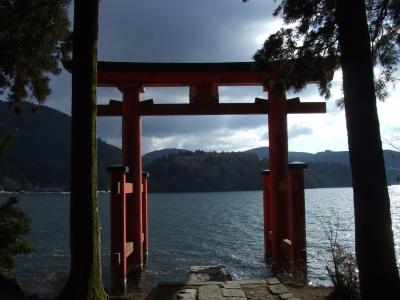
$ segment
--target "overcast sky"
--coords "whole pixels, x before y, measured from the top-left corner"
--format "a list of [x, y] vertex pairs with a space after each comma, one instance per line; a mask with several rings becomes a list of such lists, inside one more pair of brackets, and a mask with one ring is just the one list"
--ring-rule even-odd
[[[100, 2], [99, 21], [99, 42], [98, 59], [112, 61], [171, 62], [213, 62], [250, 61], [256, 50], [260, 48], [267, 36], [277, 30], [282, 24], [281, 19], [271, 16], [275, 3], [271, 0], [252, 0], [246, 3], [238, 0], [103, 0]], [[192, 150], [238, 151], [268, 145], [267, 116], [226, 116], [192, 117], [143, 117], [143, 153], [164, 148], [182, 148]], [[333, 98], [327, 101], [327, 114], [289, 115], [288, 120], [289, 142], [289, 151], [317, 152], [327, 150], [347, 150], [347, 139], [344, 113], [334, 106], [334, 100], [341, 97], [341, 73], [337, 72], [334, 77]], [[70, 75], [65, 71], [51, 81], [52, 93], [45, 104], [70, 115], [71, 81]], [[400, 88], [393, 90], [387, 102], [378, 104], [382, 136], [390, 136], [394, 129], [400, 127], [398, 119]], [[249, 87], [223, 87], [219, 90], [221, 102], [253, 102], [255, 97], [267, 97], [261, 88]], [[156, 103], [181, 102], [188, 101], [188, 88], [148, 88], [142, 96], [145, 99], [153, 98]], [[98, 136], [116, 146], [121, 146], [121, 118], [98, 118]], [[121, 94], [115, 89], [99, 88], [98, 93], [98, 103], [108, 103], [108, 99], [121, 99]], [[311, 86], [299, 95], [302, 101], [325, 101], [319, 95], [316, 86]]]

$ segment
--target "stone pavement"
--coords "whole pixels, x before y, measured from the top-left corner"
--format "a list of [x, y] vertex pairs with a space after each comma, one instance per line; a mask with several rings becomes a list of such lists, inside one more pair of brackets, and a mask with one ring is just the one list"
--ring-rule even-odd
[[233, 280], [231, 275], [225, 266], [221, 265], [215, 266], [192, 266], [188, 276], [186, 282], [169, 282], [159, 283], [157, 291], [152, 298], [145, 299], [164, 300], [267, 300], [284, 300], [288, 299], [295, 300], [299, 300], [275, 277], [259, 280]]
[[248, 280], [226, 281], [190, 281], [179, 290], [175, 295], [175, 300], [266, 300], [264, 299], [273, 300], [282, 300], [286, 299], [295, 300], [300, 300], [297, 298], [287, 290], [285, 286], [276, 278], [268, 278], [265, 280]]

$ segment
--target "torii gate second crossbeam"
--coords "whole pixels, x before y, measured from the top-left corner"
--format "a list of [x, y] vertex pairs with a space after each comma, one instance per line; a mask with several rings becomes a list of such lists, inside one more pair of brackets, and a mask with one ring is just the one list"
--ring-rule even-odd
[[[272, 265], [276, 270], [300, 264], [306, 275], [306, 255], [303, 169], [307, 166], [303, 164], [288, 164], [288, 147], [287, 114], [310, 113], [326, 113], [326, 102], [301, 103], [299, 98], [286, 99], [284, 89], [272, 89], [263, 85], [262, 77], [251, 62], [229, 63], [143, 63], [121, 62], [98, 62], [98, 87], [117, 87], [123, 94], [122, 101], [110, 100], [109, 105], [97, 105], [98, 116], [122, 116], [122, 167], [111, 168], [111, 241], [111, 264], [111, 287], [113, 291], [125, 290], [127, 272], [140, 269], [147, 254], [147, 190], [146, 177], [142, 173], [141, 150], [141, 116], [190, 115], [239, 115], [268, 114], [269, 142], [269, 170], [263, 172], [264, 191], [264, 222], [265, 256], [272, 259]], [[156, 104], [151, 100], [140, 101], [140, 95], [146, 87], [175, 87], [178, 86], [190, 87], [189, 104]], [[218, 86], [263, 86], [268, 94], [268, 100], [256, 98], [254, 103], [219, 103]], [[310, 78], [308, 82], [313, 83], [314, 78]], [[274, 76], [272, 72], [267, 76]]]

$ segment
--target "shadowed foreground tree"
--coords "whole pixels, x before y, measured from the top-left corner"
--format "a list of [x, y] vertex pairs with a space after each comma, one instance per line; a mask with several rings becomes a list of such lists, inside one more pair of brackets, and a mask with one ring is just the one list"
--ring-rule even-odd
[[68, 280], [58, 299], [77, 299], [81, 300], [88, 299], [99, 300], [107, 298], [102, 283], [100, 245], [100, 235], [98, 209], [97, 194], [96, 139], [96, 96], [97, 74], [97, 48], [98, 26], [98, 0], [74, 1], [74, 22], [72, 72], [71, 154], [71, 182], [70, 205], [70, 234], [71, 266]]
[[[383, 99], [386, 95], [385, 85], [396, 82], [395, 74], [400, 57], [400, 1], [394, 0], [307, 0], [303, 1], [287, 0], [280, 2], [274, 14], [282, 16], [286, 25], [291, 25], [281, 29], [267, 39], [263, 47], [255, 55], [256, 62], [260, 69], [276, 68], [281, 76], [280, 82], [274, 82], [269, 78], [264, 78], [269, 85], [282, 84], [287, 88], [298, 91], [305, 87], [305, 79], [308, 73], [319, 74], [320, 78], [319, 85], [321, 94], [329, 97], [330, 84], [327, 69], [342, 69], [344, 100], [350, 160], [352, 172], [354, 200], [356, 252], [360, 278], [360, 287], [362, 299], [391, 299], [400, 293], [400, 282], [395, 256], [390, 207], [376, 104], [376, 98]], [[382, 72], [374, 77], [374, 64], [379, 65]], [[377, 276], [383, 277], [377, 284]]]

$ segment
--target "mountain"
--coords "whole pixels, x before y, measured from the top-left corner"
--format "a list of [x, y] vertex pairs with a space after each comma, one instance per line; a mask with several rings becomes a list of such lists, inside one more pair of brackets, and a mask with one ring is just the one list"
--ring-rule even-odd
[[[200, 192], [219, 191], [242, 190], [257, 190], [262, 189], [262, 179], [260, 171], [268, 168], [268, 163], [267, 159], [261, 159], [253, 153], [249, 152], [222, 152], [224, 153], [196, 151], [194, 152], [182, 152], [160, 157], [149, 163], [146, 167], [146, 171], [150, 172], [149, 185], [150, 192]], [[341, 162], [329, 161], [316, 161], [308, 163], [308, 169], [304, 172], [305, 188], [332, 187], [350, 187], [352, 183], [350, 166]], [[388, 169], [388, 182], [392, 184], [396, 183], [399, 172], [392, 169]], [[292, 157], [297, 157], [296, 154]]]
[[[17, 130], [14, 143], [4, 159], [0, 159], [0, 186], [8, 190], [30, 190], [36, 188], [44, 190], [65, 190], [69, 189], [70, 145], [70, 116], [43, 105], [37, 113], [31, 113], [32, 105], [25, 102], [23, 115], [17, 115], [8, 107], [8, 103], [0, 102], [0, 136], [4, 136], [13, 130]], [[120, 162], [121, 150], [98, 139], [98, 183], [99, 189], [106, 189], [109, 181], [106, 166]]]
[[[346, 165], [350, 165], [349, 159], [349, 155], [348, 151], [336, 151], [326, 150], [322, 152], [318, 152], [314, 154], [305, 152], [289, 152], [289, 162], [296, 161], [300, 161], [309, 163], [324, 162], [333, 162], [340, 163]], [[390, 150], [384, 150], [383, 152], [385, 161], [386, 169], [396, 169], [400, 170], [400, 153], [396, 151]], [[269, 151], [268, 147], [259, 147], [261, 148], [256, 148], [245, 151], [247, 153], [252, 153], [256, 155], [261, 159], [267, 159]]]
[[187, 151], [160, 157], [148, 164], [145, 171], [150, 172], [149, 187], [152, 192], [201, 192], [220, 191], [243, 190], [256, 190], [261, 188], [261, 176], [260, 171], [265, 168], [268, 164], [266, 160], [260, 160], [256, 155], [242, 152], [225, 152], [221, 153], [200, 151], [190, 152]]
[[[243, 190], [258, 190], [262, 189], [262, 178], [260, 171], [268, 168], [268, 161], [265, 159], [259, 159], [254, 153], [240, 152], [226, 152], [222, 153], [212, 152], [194, 151], [196, 152], [182, 152], [166, 156], [160, 157], [149, 163], [146, 168], [146, 171], [150, 172], [149, 187], [152, 192], [199, 192], [220, 191]], [[349, 166], [335, 162], [317, 162], [309, 165], [308, 169], [305, 173], [305, 188], [328, 187], [346, 187], [351, 186], [351, 175]]]
[[[328, 150], [314, 154], [306, 152], [289, 152], [289, 161], [316, 162], [320, 161], [329, 162], [337, 162], [345, 164], [349, 164], [348, 151], [339, 151], [337, 152], [329, 150]], [[248, 153], [252, 153], [256, 155], [261, 159], [268, 158], [269, 148], [267, 147], [260, 147], [252, 149], [245, 151]]]
[[[16, 116], [8, 107], [8, 103], [0, 102], [0, 137], [16, 129], [15, 143], [5, 158], [0, 160], [0, 189], [11, 190], [68, 190], [69, 186], [70, 116], [42, 105], [38, 113], [31, 113], [32, 105], [26, 104], [23, 116]], [[249, 149], [244, 152], [216, 152], [192, 151], [172, 148], [150, 152], [143, 156], [143, 168], [150, 173], [149, 186], [150, 192], [174, 192], [244, 190], [261, 189], [261, 181], [260, 170], [268, 168], [268, 147]], [[306, 187], [312, 188], [321, 187], [338, 187], [351, 186], [351, 176], [348, 155], [347, 151], [327, 151], [314, 154], [303, 152], [289, 152], [289, 161], [301, 161], [309, 163], [308, 169], [305, 173], [305, 179]], [[120, 163], [121, 159], [121, 150], [98, 139], [98, 189], [103, 190], [109, 189], [109, 175], [106, 171], [107, 166]], [[395, 183], [400, 169], [400, 152], [385, 150], [384, 153], [389, 183]]]
[[191, 152], [191, 151], [183, 149], [169, 148], [166, 149], [158, 150], [150, 152], [142, 156], [142, 160], [143, 168], [144, 168], [150, 163], [157, 159], [162, 157], [171, 155], [176, 154], [183, 153], [187, 153]]
[[[302, 152], [289, 152], [289, 162], [297, 161], [308, 162], [312, 160], [313, 155], [312, 153]], [[261, 159], [268, 159], [269, 149], [268, 147], [258, 147], [260, 148], [255, 148], [247, 150], [244, 152], [254, 154]], [[331, 160], [326, 160], [329, 161]]]

